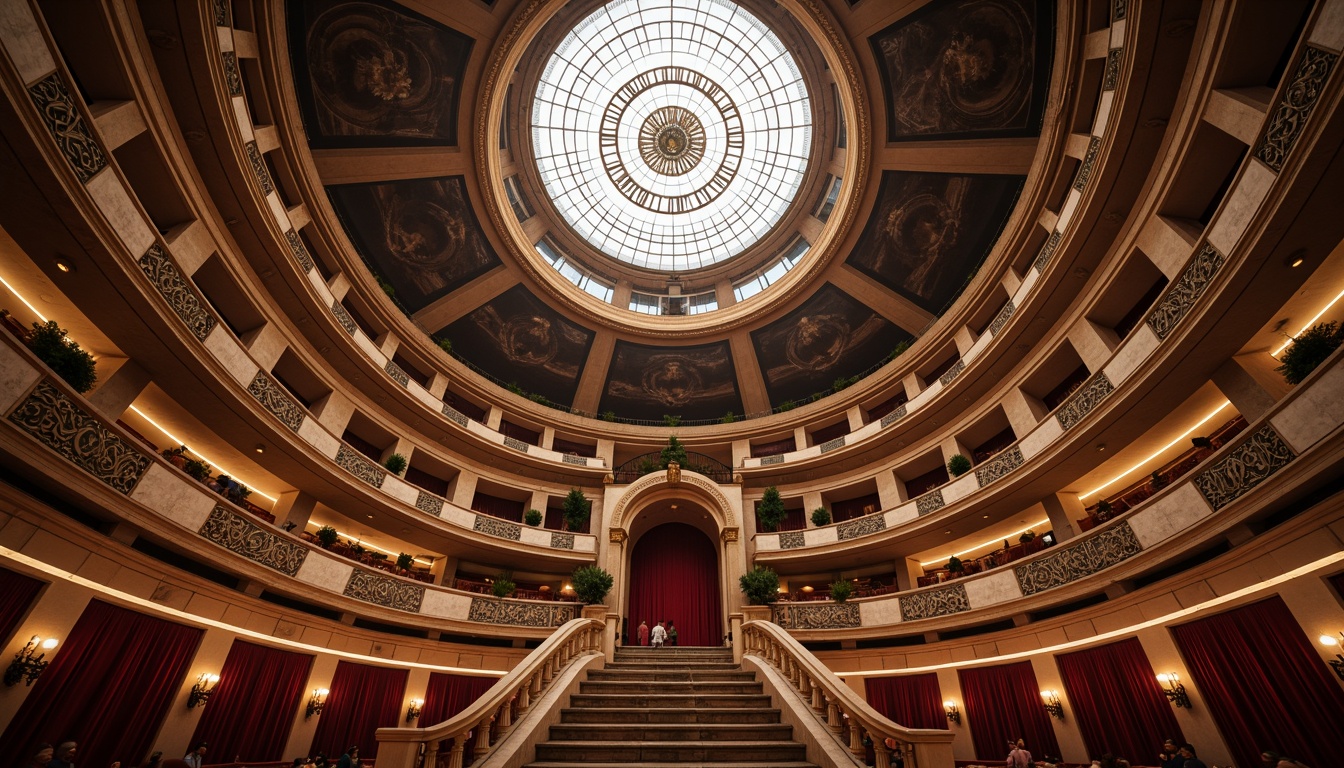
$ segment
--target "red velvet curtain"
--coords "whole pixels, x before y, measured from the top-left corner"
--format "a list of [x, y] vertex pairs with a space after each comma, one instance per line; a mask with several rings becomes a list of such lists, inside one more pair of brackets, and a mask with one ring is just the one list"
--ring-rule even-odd
[[351, 746], [358, 746], [361, 759], [368, 760], [377, 757], [376, 730], [381, 727], [391, 727], [403, 724], [406, 704], [404, 696], [409, 670], [384, 668], [341, 660], [338, 664], [323, 708], [309, 754], [322, 754], [333, 760]]
[[867, 701], [879, 712], [897, 723], [911, 728], [948, 729], [948, 724], [936, 672], [892, 677], [865, 678], [865, 692]]
[[1165, 697], [1139, 640], [1130, 639], [1056, 657], [1075, 721], [1081, 731], [1090, 756], [1096, 759], [1107, 753], [1126, 758], [1138, 765], [1155, 760], [1155, 746], [1170, 738], [1179, 745], [1184, 739], [1171, 705]]
[[1048, 714], [1044, 709], [1030, 661], [1004, 665], [958, 670], [960, 685], [977, 758], [981, 760], [1003, 762], [1009, 752], [1008, 741], [1024, 740], [1027, 750], [1038, 760], [1047, 755], [1059, 757], [1060, 751]]
[[203, 631], [98, 601], [93, 599], [57, 649], [49, 667], [37, 681], [0, 738], [0, 755], [24, 755], [36, 742], [78, 741], [80, 765], [105, 766], [116, 760], [134, 766], [145, 760], [170, 705], [184, 706], [178, 696]]
[[[190, 743], [209, 742], [211, 762], [271, 761], [284, 759], [284, 748], [301, 704], [314, 657], [242, 641], [235, 640], [219, 674], [220, 679], [204, 708]], [[190, 745], [184, 743], [182, 750], [184, 754]]]
[[1344, 693], [1330, 668], [1309, 642], [1292, 613], [1278, 596], [1171, 629], [1193, 679], [1238, 765], [1257, 765], [1261, 750], [1273, 750], [1314, 766], [1340, 765], [1341, 734], [1344, 730]]
[[631, 641], [635, 643], [635, 629], [641, 620], [647, 621], [650, 629], [660, 620], [672, 620], [678, 631], [678, 644], [682, 646], [722, 646], [724, 631], [721, 611], [716, 547], [702, 531], [687, 524], [670, 523], [655, 527], [643, 535], [635, 545], [632, 555], [629, 609], [628, 613]]
[[[447, 721], [463, 710], [492, 687], [499, 679], [494, 677], [480, 677], [442, 673], [431, 673], [418, 723], [419, 727], [428, 727]], [[475, 743], [476, 734], [474, 732], [465, 745], [465, 754], [470, 755]], [[446, 743], [443, 748], [451, 745]]]
[[12, 634], [45, 584], [41, 581], [7, 569], [0, 568], [0, 642], [7, 640]]

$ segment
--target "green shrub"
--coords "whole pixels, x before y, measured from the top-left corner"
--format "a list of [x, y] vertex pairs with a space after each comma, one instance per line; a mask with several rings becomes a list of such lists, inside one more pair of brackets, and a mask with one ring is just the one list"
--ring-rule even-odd
[[1168, 479], [1160, 471], [1154, 470], [1150, 477], [1150, 487], [1153, 492], [1156, 492], [1166, 487], [1169, 483]]
[[528, 395], [528, 399], [545, 407], [555, 407], [555, 404], [547, 397], [539, 393], [532, 393]]
[[492, 585], [492, 594], [497, 597], [502, 598], [510, 596], [516, 591], [516, 585], [514, 581], [512, 572], [508, 571], [502, 571], [495, 576]]
[[333, 527], [328, 525], [324, 525], [317, 530], [315, 535], [321, 547], [327, 550], [336, 543], [339, 537], [337, 530]]
[[681, 424], [682, 418], [680, 415], [671, 415], [665, 414], [663, 417], [663, 426], [672, 427], [676, 427]]
[[740, 577], [740, 588], [746, 595], [751, 605], [768, 605], [778, 600], [779, 582], [778, 575], [770, 568], [758, 565]]
[[401, 475], [407, 467], [407, 459], [402, 455], [398, 453], [393, 453], [384, 461], [384, 467], [390, 472], [396, 475]]
[[572, 575], [572, 585], [576, 595], [582, 602], [588, 605], [594, 605], [603, 603], [614, 582], [613, 576], [599, 566], [584, 566], [575, 570]]
[[539, 510], [533, 509], [528, 509], [525, 514], [524, 519], [527, 525], [535, 527], [540, 525], [543, 520], [543, 515]]
[[210, 466], [204, 462], [195, 459], [187, 458], [182, 469], [194, 479], [200, 482], [206, 482], [210, 476]]
[[1111, 503], [1104, 499], [1097, 503], [1095, 508], [1097, 517], [1102, 521], [1106, 521], [1109, 517], [1113, 510]]
[[1028, 529], [1028, 530], [1022, 533], [1019, 538], [1019, 543], [1027, 543], [1035, 539], [1036, 535], [1033, 530]]
[[683, 467], [687, 466], [687, 451], [676, 436], [674, 435], [669, 438], [668, 444], [660, 453], [661, 468], [667, 468], [672, 461]]
[[447, 339], [437, 339], [437, 345], [446, 353], [452, 354], [453, 346], [451, 340]]
[[837, 603], [843, 603], [853, 595], [854, 588], [851, 582], [842, 579], [836, 581], [830, 585], [830, 591], [831, 599]]
[[396, 564], [397, 568], [404, 570], [409, 570], [413, 567], [414, 559], [412, 555], [408, 553], [402, 552], [397, 555]]
[[179, 447], [166, 449], [161, 452], [162, 457], [167, 460], [170, 460], [178, 456], [185, 458], [187, 450], [186, 445], [180, 445]]
[[85, 393], [92, 389], [97, 380], [96, 363], [92, 355], [67, 337], [67, 331], [59, 327], [54, 320], [44, 324], [35, 322], [27, 345], [53, 372], [79, 393]]
[[963, 562], [956, 556], [954, 555], [950, 557], [946, 567], [948, 571], [952, 573], [961, 573], [964, 569]]
[[972, 467], [970, 460], [965, 455], [958, 453], [950, 458], [947, 462], [947, 469], [949, 474], [954, 478], [959, 477], [969, 471]]
[[778, 405], [776, 410], [779, 412], [789, 411], [795, 408], [797, 406], [793, 400], [787, 400], [782, 403]]
[[860, 379], [856, 374], [855, 376], [845, 377], [840, 377], [834, 380], [832, 388], [833, 392], [839, 392], [855, 384]]
[[818, 527], [829, 525], [832, 519], [831, 515], [825, 507], [818, 507], [811, 513], [811, 520], [814, 525]]
[[576, 488], [572, 488], [564, 499], [562, 506], [563, 517], [570, 532], [580, 532], [587, 522], [591, 513], [591, 502], [587, 500], [582, 491]]
[[601, 420], [609, 422], [616, 422], [617, 416], [615, 412], [611, 410], [607, 410], [602, 412], [599, 416]]
[[1283, 355], [1280, 365], [1274, 369], [1281, 373], [1289, 384], [1296, 385], [1305, 379], [1316, 367], [1333, 353], [1344, 341], [1344, 330], [1335, 322], [1316, 324], [1299, 334]]
[[786, 513], [783, 501], [776, 487], [771, 485], [765, 491], [762, 499], [757, 508], [757, 518], [763, 530], [767, 532], [775, 531], [783, 520]]
[[730, 411], [720, 418], [720, 424], [728, 424], [735, 423], [737, 417], [734, 413]]
[[903, 341], [898, 343], [888, 355], [883, 362], [889, 362], [902, 354], [909, 349], [910, 345], [909, 341]]

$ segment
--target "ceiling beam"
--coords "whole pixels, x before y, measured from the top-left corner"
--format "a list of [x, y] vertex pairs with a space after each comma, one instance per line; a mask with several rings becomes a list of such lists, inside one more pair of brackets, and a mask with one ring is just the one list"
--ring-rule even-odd
[[323, 184], [342, 184], [392, 181], [419, 178], [432, 178], [465, 174], [472, 164], [471, 156], [458, 147], [387, 147], [379, 148], [335, 149], [313, 150], [312, 155]]
[[1036, 155], [1039, 139], [1034, 137], [1010, 139], [966, 139], [951, 141], [909, 141], [879, 147], [875, 150], [874, 167], [884, 170], [927, 171], [931, 172], [1024, 175], [1029, 171]]

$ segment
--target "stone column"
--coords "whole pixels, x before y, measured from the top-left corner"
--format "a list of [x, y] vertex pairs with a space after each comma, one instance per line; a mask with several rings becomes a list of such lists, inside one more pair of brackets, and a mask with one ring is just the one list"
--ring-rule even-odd
[[305, 530], [317, 502], [316, 498], [304, 491], [295, 490], [282, 492], [272, 511], [279, 525], [294, 523], [293, 530], [300, 533]]
[[[1281, 374], [1273, 370], [1280, 362], [1269, 355], [1267, 351], [1233, 356], [1212, 374], [1212, 381], [1219, 390], [1249, 422], [1253, 422], [1266, 412], [1291, 389]], [[1219, 425], [1209, 424], [1210, 429]]]
[[[101, 384], [88, 397], [89, 402], [99, 414], [110, 420], [120, 419], [151, 381], [150, 375], [133, 360], [128, 358], [120, 358], [122, 364], [109, 374], [100, 372]], [[99, 365], [105, 368], [117, 359], [104, 358], [99, 360]]]
[[1085, 516], [1085, 508], [1077, 493], [1056, 493], [1043, 498], [1041, 503], [1045, 510], [1053, 529], [1056, 542], [1063, 542], [1076, 536], [1079, 532], [1075, 521]]

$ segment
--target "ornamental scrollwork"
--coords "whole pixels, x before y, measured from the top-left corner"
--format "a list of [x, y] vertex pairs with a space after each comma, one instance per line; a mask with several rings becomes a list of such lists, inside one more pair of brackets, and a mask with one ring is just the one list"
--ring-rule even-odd
[[420, 489], [414, 506], [421, 511], [434, 516], [441, 516], [444, 503], [443, 499]]
[[110, 431], [97, 419], [88, 413], [49, 382], [43, 380], [33, 391], [9, 416], [10, 421], [70, 462], [121, 493], [130, 494], [151, 463], [151, 459]]
[[473, 526], [474, 531], [515, 541], [519, 541], [521, 536], [521, 527], [513, 523], [483, 514], [476, 514]]
[[1112, 6], [1111, 18], [1112, 22], [1123, 20], [1126, 16], [1128, 0], [1114, 0]]
[[1023, 595], [1028, 596], [1069, 583], [1103, 570], [1140, 553], [1142, 548], [1128, 522], [1123, 521], [1074, 543], [1059, 548], [1049, 554], [1015, 566], [1014, 571]]
[[575, 545], [575, 536], [571, 533], [557, 533], [553, 532], [551, 535], [550, 544], [550, 548], [574, 550]]
[[781, 549], [791, 549], [800, 548], [806, 546], [806, 541], [804, 532], [800, 531], [792, 531], [790, 532], [783, 532], [779, 534], [779, 543]]
[[824, 454], [842, 447], [846, 444], [846, 436], [842, 436], [823, 442], [820, 447], [820, 453]]
[[512, 437], [505, 436], [502, 443], [507, 447], [525, 453], [529, 452], [530, 445]]
[[409, 386], [409, 375], [393, 361], [389, 359], [385, 366], [385, 372], [397, 383], [404, 388]]
[[1147, 319], [1147, 324], [1159, 340], [1164, 340], [1177, 324], [1182, 320], [1205, 291], [1225, 261], [1225, 256], [1207, 242], [1192, 260], [1175, 285], [1162, 298]]
[[1015, 305], [1010, 298], [996, 315], [990, 325], [988, 330], [992, 336], [997, 336], [1002, 330], [1013, 315], [1015, 311]]
[[213, 0], [213, 12], [215, 25], [221, 27], [226, 27], [230, 26], [230, 0]]
[[773, 607], [772, 621], [784, 629], [804, 630], [854, 628], [861, 626], [859, 605], [853, 603], [787, 604], [776, 603]]
[[1072, 395], [1063, 407], [1056, 414], [1056, 418], [1062, 429], [1066, 431], [1079, 422], [1113, 391], [1113, 386], [1109, 379], [1104, 373], [1099, 371]]
[[243, 516], [216, 505], [198, 532], [204, 538], [252, 561], [292, 577], [296, 575], [308, 552], [306, 547], [260, 526]]
[[255, 176], [260, 184], [264, 194], [268, 195], [275, 191], [274, 184], [264, 160], [263, 156], [256, 141], [246, 142], [245, 148], [248, 159]]
[[1112, 91], [1116, 89], [1118, 85], [1119, 76], [1123, 53], [1123, 48], [1111, 48], [1108, 53], [1105, 65], [1102, 91]]
[[342, 443], [339, 448], [335, 463], [357, 478], [376, 488], [381, 488], [387, 473], [367, 458]]
[[956, 584], [951, 586], [903, 595], [898, 599], [903, 621], [909, 621], [953, 614], [970, 610], [969, 600], [964, 584]]
[[1054, 230], [1043, 245], [1034, 262], [1034, 269], [1039, 273], [1043, 273], [1051, 260], [1059, 244], [1063, 234], [1058, 230]]
[[903, 403], [892, 411], [882, 417], [880, 424], [880, 428], [885, 428], [905, 417], [908, 412], [906, 403]]
[[204, 306], [203, 302], [169, 257], [163, 247], [157, 242], [152, 244], [137, 262], [141, 269], [175, 313], [198, 341], [204, 341], [216, 324], [216, 319]]
[[840, 523], [837, 527], [837, 536], [839, 540], [847, 540], [879, 532], [886, 529], [886, 520], [883, 514], [875, 513], [856, 519]]
[[588, 462], [587, 458], [581, 456], [577, 456], [569, 454], [562, 454], [562, 462], [568, 464], [580, 466], [587, 466]]
[[237, 55], [235, 51], [222, 51], [224, 76], [228, 92], [231, 96], [241, 96], [243, 92], [242, 83], [239, 70]]
[[983, 488], [1006, 476], [1019, 467], [1025, 462], [1019, 446], [1015, 445], [1010, 448], [999, 452], [975, 469], [976, 477], [979, 487]]
[[292, 431], [297, 433], [301, 426], [304, 418], [304, 409], [280, 386], [263, 371], [258, 370], [247, 390], [258, 402], [261, 406], [273, 415]]
[[331, 309], [338, 322], [350, 336], [354, 336], [357, 330], [357, 326], [354, 321], [345, 308], [339, 301], [334, 301]]
[[784, 463], [784, 456], [780, 454], [770, 456], [762, 457], [760, 463], [761, 466], [780, 464]]
[[1099, 152], [1101, 141], [1100, 137], [1093, 136], [1090, 140], [1083, 159], [1076, 174], [1073, 186], [1074, 190], [1081, 192], [1085, 189], [1094, 169], [1097, 156]]
[[922, 516], [930, 513], [945, 506], [945, 501], [940, 488], [934, 490], [916, 497], [915, 501], [916, 505], [917, 516]]
[[1296, 458], [1296, 454], [1270, 425], [1266, 424], [1229, 452], [1229, 454], [1195, 477], [1194, 482], [1196, 487], [1214, 510], [1218, 510], [1248, 492]]
[[1291, 152], [1319, 98], [1337, 60], [1337, 55], [1308, 44], [1305, 48], [1297, 68], [1269, 120], [1263, 137], [1254, 155], [1276, 172], [1282, 170], [1287, 155]]
[[360, 568], [355, 568], [343, 592], [345, 596], [405, 612], [419, 613], [425, 592], [424, 586], [407, 582], [393, 577], [380, 575]]
[[289, 246], [291, 253], [300, 266], [305, 273], [311, 272], [315, 265], [311, 255], [295, 229], [291, 229], [285, 232], [286, 240]]
[[965, 370], [965, 361], [962, 359], [958, 359], [955, 364], [940, 376], [939, 381], [945, 387], [949, 385], [953, 381]]
[[576, 614], [577, 604], [569, 603], [546, 604], [477, 597], [473, 597], [469, 610], [468, 620], [472, 622], [494, 624], [546, 628], [560, 626], [574, 618]]
[[28, 92], [45, 125], [81, 183], [86, 183], [107, 165], [107, 158], [82, 117], [78, 108], [61, 78], [59, 72], [55, 72], [29, 87]]
[[445, 417], [465, 428], [468, 426], [468, 418], [463, 414], [450, 406], [445, 404], [442, 409], [442, 412]]

